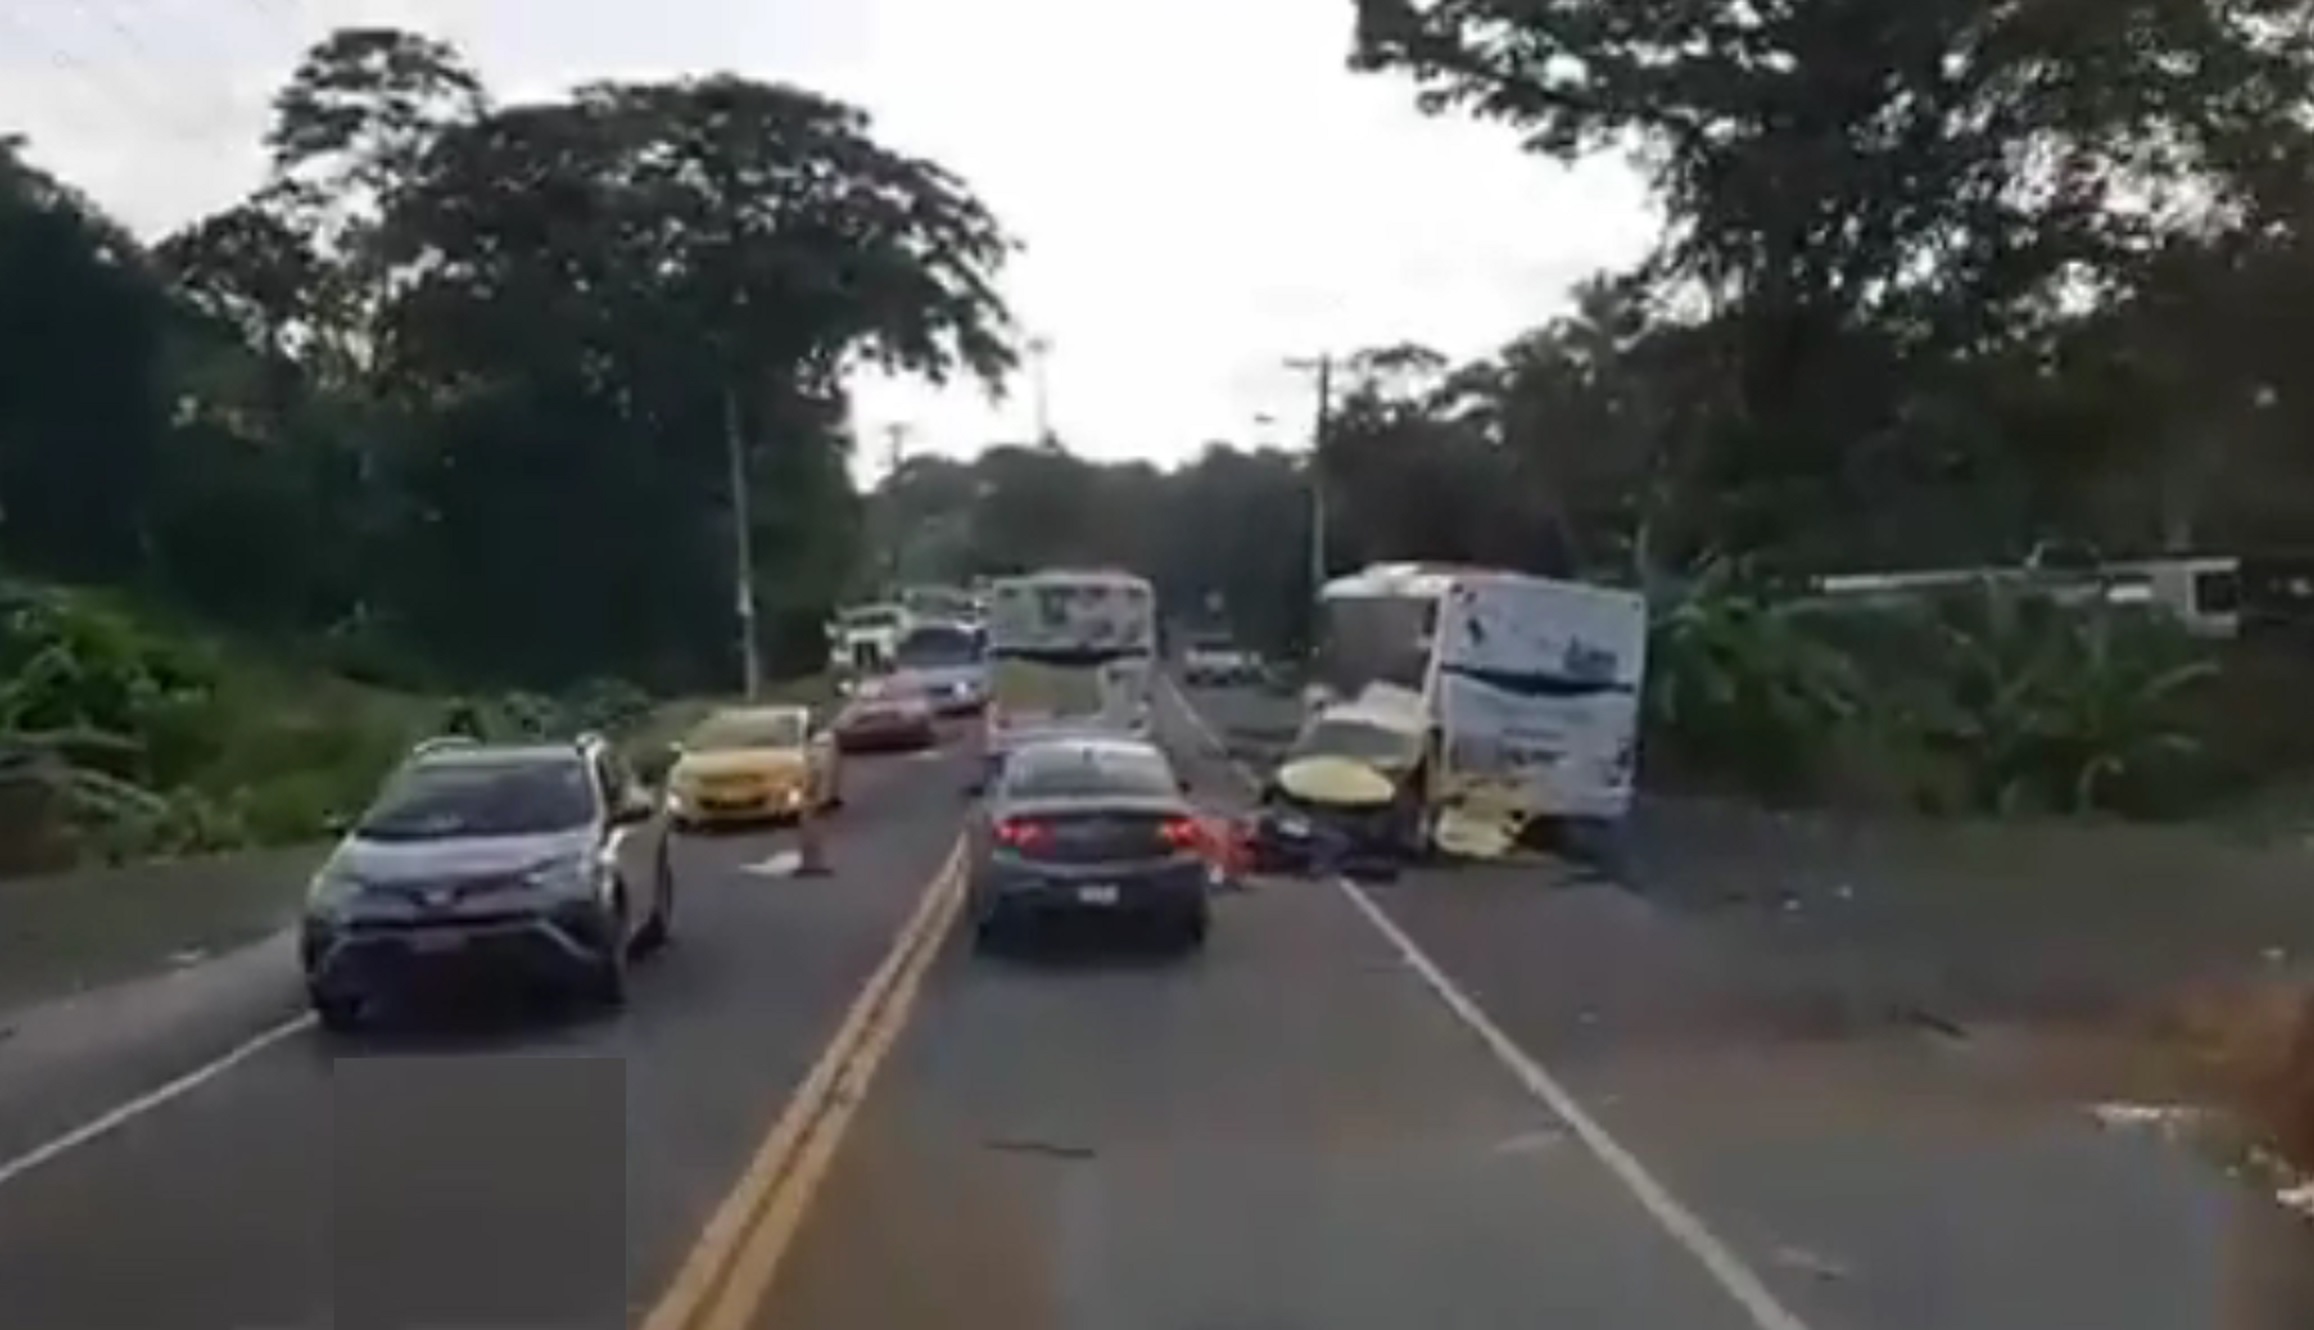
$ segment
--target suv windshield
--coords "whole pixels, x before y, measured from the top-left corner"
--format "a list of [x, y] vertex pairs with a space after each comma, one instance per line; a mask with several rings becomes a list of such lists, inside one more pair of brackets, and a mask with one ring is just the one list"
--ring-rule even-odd
[[1411, 756], [1413, 745], [1408, 737], [1394, 730], [1364, 721], [1345, 719], [1324, 719], [1314, 724], [1294, 745], [1291, 756], [1298, 758], [1323, 756], [1344, 758], [1364, 762], [1389, 764], [1403, 761]]
[[803, 746], [807, 737], [804, 716], [797, 711], [755, 713], [730, 713], [710, 718], [694, 731], [687, 746], [698, 751], [728, 751], [754, 749], [789, 749]]
[[374, 840], [412, 840], [541, 834], [583, 827], [594, 814], [594, 802], [585, 765], [575, 756], [566, 760], [511, 760], [500, 762], [470, 759], [413, 765], [394, 778], [356, 828], [357, 835]]
[[894, 652], [894, 662], [901, 668], [943, 668], [977, 664], [981, 658], [978, 635], [965, 628], [952, 626], [928, 626], [914, 629], [901, 640]]
[[1031, 747], [1013, 754], [1006, 763], [1004, 793], [1009, 800], [1034, 800], [1113, 796], [1136, 799], [1172, 797], [1179, 788], [1164, 756], [1155, 750], [1110, 743], [1097, 745], [1059, 744]]

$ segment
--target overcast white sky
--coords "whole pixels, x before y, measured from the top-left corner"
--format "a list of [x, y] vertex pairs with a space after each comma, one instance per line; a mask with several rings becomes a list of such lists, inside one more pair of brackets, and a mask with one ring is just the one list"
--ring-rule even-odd
[[[1131, 5], [1090, 0], [0, 0], [0, 129], [27, 132], [37, 160], [71, 179], [141, 232], [158, 233], [236, 198], [256, 179], [265, 103], [306, 45], [336, 25], [390, 22], [452, 39], [504, 99], [550, 94], [583, 79], [727, 71], [797, 82], [866, 106], [887, 142], [938, 159], [964, 176], [1025, 245], [1004, 286], [1022, 327], [1049, 338], [1050, 407], [1057, 434], [1090, 457], [1183, 460], [1211, 437], [1263, 442], [1254, 415], [1276, 416], [1271, 441], [1294, 441], [1308, 428], [1308, 387], [1280, 364], [1284, 356], [1414, 339], [1456, 354], [1479, 352], [1558, 310], [1574, 279], [1637, 256], [1650, 230], [1638, 184], [1613, 162], [1568, 171], [1519, 154], [1504, 130], [1418, 115], [1402, 78], [1347, 73], [1352, 0], [1175, 0]], [[991, 407], [977, 390], [861, 383], [857, 419], [866, 437], [905, 423], [911, 448], [957, 454], [1033, 433], [1026, 376], [1006, 403]]]

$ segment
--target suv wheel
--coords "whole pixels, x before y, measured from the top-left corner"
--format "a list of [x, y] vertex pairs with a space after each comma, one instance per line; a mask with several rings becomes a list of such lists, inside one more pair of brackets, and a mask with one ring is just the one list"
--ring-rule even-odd
[[588, 978], [587, 995], [596, 1004], [607, 1009], [618, 1009], [626, 1004], [629, 955], [630, 948], [626, 932], [626, 899], [622, 891], [608, 932], [609, 940]]
[[639, 956], [652, 954], [663, 948], [671, 940], [676, 902], [676, 888], [666, 846], [662, 843], [654, 867], [657, 884], [654, 907], [634, 940], [633, 953]]
[[357, 1032], [362, 1027], [363, 1008], [359, 1001], [343, 997], [328, 997], [318, 994], [311, 994], [310, 1004], [318, 1026], [326, 1034], [343, 1036]]

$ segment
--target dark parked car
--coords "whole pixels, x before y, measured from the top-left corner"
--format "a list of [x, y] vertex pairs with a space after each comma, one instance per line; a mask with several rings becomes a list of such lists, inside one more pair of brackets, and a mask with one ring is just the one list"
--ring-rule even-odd
[[605, 741], [591, 736], [564, 743], [489, 745], [466, 739], [429, 740], [406, 760], [315, 876], [301, 929], [301, 955], [309, 999], [320, 1022], [332, 1031], [357, 1027], [380, 1004], [427, 980], [458, 976], [507, 979], [573, 988], [607, 1007], [625, 1003], [629, 959], [665, 943], [672, 927], [675, 889], [653, 803]]
[[1040, 918], [1066, 915], [1115, 917], [1158, 930], [1186, 949], [1201, 946], [1209, 928], [1209, 898], [1217, 870], [1207, 852], [1202, 827], [1184, 798], [1185, 786], [1161, 751], [1146, 742], [1117, 737], [1087, 735], [1041, 740], [1010, 751], [977, 829], [970, 903], [978, 941], [984, 946], [1001, 940], [1007, 929]]
[[913, 678], [902, 675], [882, 675], [865, 677], [852, 686], [832, 725], [834, 740], [841, 752], [915, 751], [936, 747], [941, 742], [934, 707], [922, 688]]

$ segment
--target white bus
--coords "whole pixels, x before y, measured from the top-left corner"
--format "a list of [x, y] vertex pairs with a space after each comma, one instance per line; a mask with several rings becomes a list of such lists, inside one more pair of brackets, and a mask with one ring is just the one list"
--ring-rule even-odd
[[989, 701], [985, 712], [984, 753], [990, 773], [1008, 748], [1040, 732], [1088, 728], [1118, 730], [1146, 737], [1152, 733], [1156, 635], [1156, 595], [1148, 580], [1125, 571], [1053, 569], [993, 580], [988, 592], [986, 652], [989, 670]]
[[1320, 701], [1417, 710], [1430, 729], [1419, 767], [1417, 799], [1430, 813], [1455, 804], [1509, 811], [1522, 819], [1620, 821], [1632, 801], [1647, 634], [1646, 602], [1638, 592], [1479, 568], [1388, 563], [1333, 581], [1324, 588], [1319, 660]]

